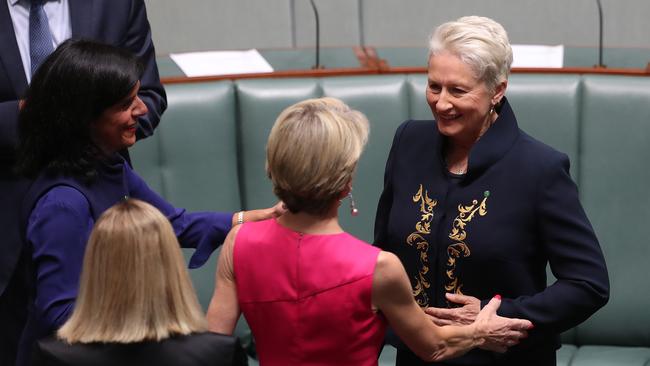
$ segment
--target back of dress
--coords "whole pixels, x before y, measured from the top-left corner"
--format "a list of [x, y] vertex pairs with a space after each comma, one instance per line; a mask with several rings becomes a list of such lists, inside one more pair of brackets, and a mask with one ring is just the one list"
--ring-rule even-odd
[[233, 258], [235, 278], [240, 306], [255, 338], [261, 366], [285, 365], [376, 365], [386, 326], [385, 319], [371, 309], [372, 280], [379, 249], [357, 239], [346, 233], [323, 235], [300, 234], [283, 227], [273, 220], [244, 224], [239, 231], [235, 243]]

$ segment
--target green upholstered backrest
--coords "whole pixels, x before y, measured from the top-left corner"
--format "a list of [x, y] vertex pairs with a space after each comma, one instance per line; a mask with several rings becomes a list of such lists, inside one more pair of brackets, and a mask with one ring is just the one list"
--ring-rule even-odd
[[428, 120], [433, 118], [431, 110], [426, 100], [427, 75], [423, 74], [411, 74], [405, 76], [407, 83], [407, 88], [409, 96], [409, 113], [408, 118], [418, 120]]
[[404, 76], [368, 76], [313, 79], [245, 80], [237, 82], [238, 99], [239, 133], [243, 197], [246, 208], [256, 208], [269, 206], [277, 200], [272, 193], [272, 187], [264, 169], [266, 140], [276, 118], [283, 109], [303, 99], [327, 96], [338, 98], [367, 115], [370, 122], [370, 140], [360, 161], [354, 183], [353, 193], [360, 212], [359, 217], [350, 217], [348, 203], [344, 201], [340, 212], [342, 225], [348, 231], [366, 241], [372, 241], [375, 209], [383, 186], [383, 171], [395, 129], [408, 114], [408, 100]]
[[177, 206], [185, 207], [191, 210], [210, 210], [229, 211], [238, 210], [241, 206], [237, 173], [237, 149], [234, 137], [236, 124], [235, 115], [235, 99], [233, 83], [227, 82], [215, 82], [171, 85], [167, 87], [169, 103], [169, 108], [165, 113], [159, 131], [162, 148], [160, 153], [165, 197]]
[[584, 76], [584, 95], [582, 107], [583, 121], [581, 132], [581, 182], [580, 189], [582, 202], [598, 236], [607, 261], [611, 287], [610, 302], [591, 318], [577, 328], [577, 343], [582, 344], [602, 344], [636, 346], [650, 346], [650, 287], [649, 281], [650, 243], [650, 197], [649, 193], [650, 170], [650, 78], [642, 78], [618, 76]]
[[266, 154], [266, 145], [269, 133], [278, 115], [287, 107], [305, 99], [320, 97], [322, 93], [317, 79], [304, 78], [306, 79], [277, 79], [241, 80], [237, 82], [238, 108], [237, 114], [239, 119], [238, 132], [240, 175], [242, 191], [242, 199], [245, 209], [269, 207], [279, 200], [274, 196], [271, 183], [266, 174], [265, 166]]
[[[153, 136], [138, 142], [131, 152], [134, 168], [147, 181], [150, 186], [176, 207], [182, 207], [192, 211], [206, 210], [221, 211], [235, 211], [241, 207], [237, 171], [237, 153], [235, 137], [235, 103], [234, 86], [230, 81], [166, 85], [169, 106]], [[214, 284], [214, 271], [217, 255], [212, 255], [210, 261], [201, 268], [190, 271], [201, 303], [205, 307], [209, 302]], [[187, 250], [186, 257], [191, 254], [191, 250]]]
[[147, 183], [150, 188], [162, 195], [163, 193], [163, 186], [161, 170], [160, 151], [161, 149], [158, 128], [153, 135], [139, 141], [129, 149], [132, 165], [134, 169]]
[[[571, 163], [570, 171], [575, 182], [579, 180], [579, 168], [578, 145], [580, 121], [581, 80], [579, 75], [546, 75], [516, 74], [510, 76], [506, 96], [517, 118], [519, 126], [526, 133], [568, 155]], [[575, 330], [571, 329], [562, 335], [562, 341], [566, 343], [575, 343]], [[547, 272], [549, 285], [556, 281], [549, 268]]]
[[548, 75], [516, 74], [510, 76], [506, 95], [517, 118], [520, 128], [528, 134], [562, 152], [568, 155], [571, 162], [571, 173], [575, 181], [578, 179], [579, 164], [578, 153], [578, 134], [580, 122], [581, 83], [579, 75]]
[[[235, 83], [219, 82], [167, 85], [169, 108], [154, 136], [139, 142], [131, 151], [134, 167], [151, 186], [174, 204], [192, 210], [231, 210], [267, 207], [277, 202], [264, 169], [266, 140], [276, 117], [285, 107], [304, 99], [325, 96], [335, 96], [369, 116], [371, 127], [369, 143], [360, 163], [354, 183], [354, 194], [361, 212], [360, 217], [350, 218], [347, 201], [342, 203], [341, 216], [343, 227], [364, 240], [371, 241], [376, 203], [381, 190], [384, 165], [395, 129], [405, 119], [430, 119], [432, 114], [425, 100], [426, 75], [376, 75], [355, 77], [239, 80]], [[645, 283], [650, 249], [646, 239], [650, 236], [650, 201], [644, 193], [650, 179], [647, 159], [650, 155], [650, 79], [616, 76], [537, 75], [511, 75], [507, 95], [524, 131], [568, 155], [571, 160], [571, 173], [578, 182], [582, 202], [601, 242], [608, 264], [612, 288], [610, 303], [589, 320], [564, 336], [564, 341], [580, 345], [587, 344], [650, 345], [650, 287]], [[202, 304], [206, 305], [213, 288], [214, 262], [192, 272]]]
[[[510, 76], [506, 95], [518, 120], [519, 126], [525, 132], [543, 142], [568, 155], [571, 163], [571, 174], [576, 183], [579, 178], [578, 137], [580, 122], [581, 78], [577, 75], [552, 75], [516, 74]], [[563, 342], [574, 343], [575, 339], [575, 330], [571, 330], [563, 334]], [[548, 269], [548, 284], [553, 283], [556, 279]]]
[[194, 210], [211, 210], [232, 211], [240, 208], [239, 181], [237, 174], [237, 150], [235, 137], [235, 99], [233, 83], [226, 81], [166, 85], [169, 106], [153, 136], [139, 142], [130, 150], [134, 168], [147, 182], [151, 187], [176, 206]]
[[[138, 142], [130, 151], [135, 170], [144, 178], [148, 185], [177, 207], [183, 207], [189, 210], [235, 211], [241, 208], [237, 167], [235, 92], [233, 83], [228, 81], [210, 82], [166, 85], [168, 107], [154, 135]], [[219, 248], [203, 266], [189, 271], [200, 303], [205, 310], [208, 306], [214, 289], [216, 265], [219, 253]], [[246, 346], [250, 344], [250, 331], [242, 318], [238, 324], [235, 332]], [[185, 249], [184, 253], [187, 260], [191, 257], [193, 249]]]
[[408, 97], [405, 81], [403, 75], [389, 75], [385, 76], [369, 76], [323, 79], [321, 83], [324, 95], [338, 98], [342, 100], [352, 108], [359, 110], [367, 116], [370, 126], [369, 140], [365, 150], [359, 162], [353, 183], [353, 195], [360, 214], [356, 217], [350, 216], [349, 202], [345, 199], [339, 211], [342, 226], [347, 231], [367, 242], [373, 242], [374, 222], [378, 199], [383, 189], [383, 179], [385, 166], [395, 130], [408, 114]]

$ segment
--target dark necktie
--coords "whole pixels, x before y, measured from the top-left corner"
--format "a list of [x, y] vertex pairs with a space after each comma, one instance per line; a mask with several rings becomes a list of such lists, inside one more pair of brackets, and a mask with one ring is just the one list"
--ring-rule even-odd
[[31, 0], [29, 23], [30, 58], [31, 60], [31, 73], [33, 75], [44, 60], [53, 50], [52, 37], [49, 26], [48, 19], [43, 7], [44, 0]]

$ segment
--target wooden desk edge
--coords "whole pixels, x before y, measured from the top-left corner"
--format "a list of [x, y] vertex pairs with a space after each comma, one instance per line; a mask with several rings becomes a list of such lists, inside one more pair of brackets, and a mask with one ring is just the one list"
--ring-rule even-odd
[[379, 70], [375, 68], [338, 68], [336, 69], [324, 69], [302, 70], [291, 70], [277, 71], [269, 73], [258, 73], [244, 74], [224, 75], [212, 76], [190, 77], [181, 76], [173, 77], [161, 77], [161, 82], [164, 84], [189, 83], [228, 80], [249, 79], [272, 78], [313, 77], [347, 76], [366, 75], [379, 74]]
[[[410, 66], [400, 67], [387, 67], [385, 63], [380, 60], [371, 67], [353, 68], [320, 69], [304, 70], [290, 70], [278, 71], [270, 73], [259, 73], [228, 75], [191, 77], [180, 76], [174, 77], [161, 77], [162, 84], [192, 83], [199, 82], [230, 80], [270, 78], [295, 78], [318, 77], [349, 76], [390, 74], [425, 74], [427, 69], [423, 66], [414, 67]], [[511, 73], [516, 74], [598, 74], [605, 75], [650, 76], [650, 66], [644, 69], [638, 68], [632, 68], [628, 69], [622, 68], [575, 67], [557, 68], [513, 68]]]

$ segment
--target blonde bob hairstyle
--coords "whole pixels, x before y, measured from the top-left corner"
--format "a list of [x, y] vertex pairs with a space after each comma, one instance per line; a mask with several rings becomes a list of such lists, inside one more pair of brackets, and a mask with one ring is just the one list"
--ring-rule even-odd
[[207, 324], [188, 275], [178, 242], [167, 218], [150, 204], [134, 199], [130, 199], [115, 205], [103, 213], [94, 226], [85, 254], [78, 297], [71, 317], [58, 331], [58, 337], [69, 343], [85, 343], [98, 342], [129, 343], [150, 340], [161, 340], [177, 334], [188, 334], [207, 330]]
[[513, 59], [512, 50], [507, 33], [501, 25], [490, 18], [477, 16], [466, 16], [453, 21], [442, 24], [434, 30], [429, 43], [429, 57], [445, 52], [455, 55], [474, 70], [477, 79], [486, 83], [489, 90], [494, 91], [497, 85], [508, 79]]
[[276, 196], [282, 200], [292, 213], [303, 212], [320, 216], [325, 215], [336, 201], [349, 189], [356, 166], [367, 140], [369, 128], [368, 120], [362, 113], [350, 108], [340, 100], [333, 98], [321, 98], [302, 101], [287, 108], [278, 117], [272, 129], [268, 140], [266, 168], [273, 185]]

